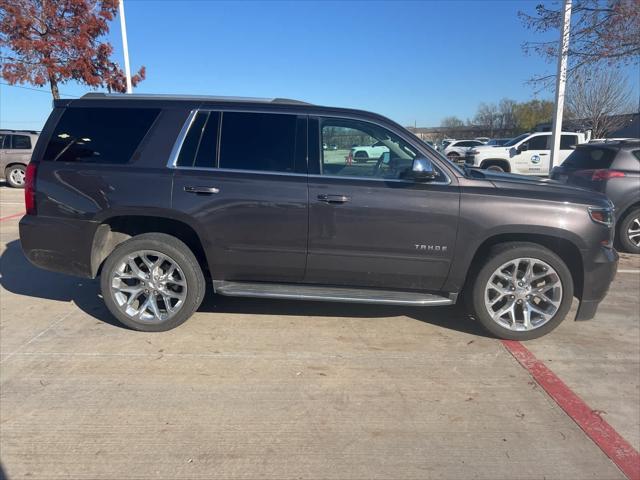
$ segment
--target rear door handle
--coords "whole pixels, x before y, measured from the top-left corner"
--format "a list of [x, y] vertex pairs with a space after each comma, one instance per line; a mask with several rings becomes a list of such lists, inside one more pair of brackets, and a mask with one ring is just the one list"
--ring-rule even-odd
[[543, 156], [545, 156], [549, 154], [547, 153], [541, 153], [538, 155]]
[[350, 199], [350, 197], [345, 195], [337, 195], [319, 194], [317, 197], [318, 201], [319, 201], [331, 204], [340, 204], [348, 202]]
[[188, 193], [205, 194], [215, 194], [219, 193], [219, 189], [215, 187], [195, 186], [185, 186], [184, 191]]

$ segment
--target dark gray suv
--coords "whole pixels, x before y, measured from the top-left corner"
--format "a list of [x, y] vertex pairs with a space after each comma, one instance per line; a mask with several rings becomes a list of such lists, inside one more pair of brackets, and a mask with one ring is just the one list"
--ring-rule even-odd
[[575, 151], [559, 166], [552, 171], [551, 178], [572, 185], [591, 189], [604, 193], [613, 203], [616, 209], [617, 227], [616, 238], [619, 250], [634, 253], [640, 253], [640, 139], [631, 139], [578, 145]]
[[[451, 305], [464, 293], [472, 314], [494, 335], [510, 339], [532, 339], [553, 330], [567, 314], [574, 296], [581, 300], [576, 319], [592, 319], [616, 271], [617, 255], [613, 247], [613, 206], [604, 195], [529, 178], [458, 168], [399, 125], [379, 115], [350, 109], [323, 107], [285, 99], [270, 100], [89, 94], [77, 100], [57, 100], [29, 164], [25, 194], [27, 213], [20, 222], [21, 245], [29, 260], [40, 267], [85, 277], [100, 276], [103, 299], [114, 316], [131, 328], [158, 332], [180, 325], [200, 306], [207, 283], [220, 295], [416, 306]], [[358, 163], [349, 160], [352, 147], [376, 145], [376, 155]]]

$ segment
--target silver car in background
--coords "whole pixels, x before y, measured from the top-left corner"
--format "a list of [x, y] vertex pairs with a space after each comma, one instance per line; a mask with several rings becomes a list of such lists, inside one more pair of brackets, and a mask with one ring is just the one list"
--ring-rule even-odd
[[16, 188], [24, 188], [25, 181], [26, 167], [31, 159], [32, 153], [38, 138], [40, 132], [29, 130], [8, 130], [4, 129], [0, 131], [0, 178], [5, 179], [10, 186]]

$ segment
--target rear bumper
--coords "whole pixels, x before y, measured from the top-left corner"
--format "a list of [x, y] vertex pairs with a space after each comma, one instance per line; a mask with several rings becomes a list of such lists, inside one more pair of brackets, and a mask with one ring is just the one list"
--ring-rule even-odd
[[582, 252], [584, 272], [582, 294], [579, 307], [576, 316], [576, 320], [588, 320], [594, 317], [599, 304], [606, 295], [610, 285], [614, 278], [617, 270], [618, 258], [617, 252], [613, 248], [598, 247], [597, 249]]
[[64, 219], [49, 217], [26, 215], [19, 222], [20, 239], [23, 252], [30, 262], [39, 268], [82, 277], [92, 277], [91, 260], [91, 252], [95, 230], [98, 224], [88, 221]]

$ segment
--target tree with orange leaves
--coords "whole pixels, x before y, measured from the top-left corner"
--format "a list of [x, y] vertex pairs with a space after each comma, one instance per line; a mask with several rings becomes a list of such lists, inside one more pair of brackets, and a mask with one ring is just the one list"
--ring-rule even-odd
[[[93, 87], [104, 87], [111, 91], [125, 92], [126, 88], [125, 76], [118, 64], [110, 58], [113, 51], [111, 44], [100, 39], [109, 32], [108, 22], [114, 18], [118, 8], [118, 0], [0, 0], [0, 57], [2, 78], [12, 85], [26, 83], [41, 87], [49, 84], [54, 100], [59, 98], [59, 85], [71, 80]], [[131, 79], [134, 86], [146, 77], [144, 65]]]

